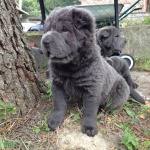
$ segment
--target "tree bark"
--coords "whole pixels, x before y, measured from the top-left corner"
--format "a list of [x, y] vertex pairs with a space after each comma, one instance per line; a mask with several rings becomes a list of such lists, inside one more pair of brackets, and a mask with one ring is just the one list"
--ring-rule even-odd
[[10, 102], [16, 105], [17, 111], [20, 115], [24, 115], [34, 106], [37, 101], [41, 99], [42, 93], [45, 93], [46, 89], [46, 87], [44, 83], [40, 78], [36, 69], [34, 57], [33, 52], [32, 53], [30, 46], [29, 48], [28, 42], [24, 34], [23, 33], [21, 24], [15, 2], [14, 0], [0, 0], [0, 99], [4, 101], [5, 102]]

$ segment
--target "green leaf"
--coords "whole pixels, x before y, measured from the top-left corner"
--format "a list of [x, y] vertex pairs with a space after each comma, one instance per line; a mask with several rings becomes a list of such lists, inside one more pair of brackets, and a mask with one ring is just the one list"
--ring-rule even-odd
[[121, 124], [119, 125], [120, 127], [121, 128], [125, 130], [128, 129], [129, 125], [127, 124]]
[[146, 148], [150, 147], [150, 141], [145, 141], [144, 144]]
[[1, 140], [0, 143], [0, 148], [4, 149], [5, 147], [4, 148], [4, 144]]
[[106, 104], [106, 107], [104, 108], [107, 108], [111, 105], [112, 101], [113, 100], [109, 99]]
[[80, 114], [78, 113], [74, 115], [73, 118], [72, 122], [76, 121], [77, 120], [81, 119]]
[[4, 114], [0, 114], [0, 119], [2, 119], [6, 117], [6, 115]]
[[124, 109], [128, 115], [129, 116], [133, 118], [135, 117], [135, 113], [130, 109], [128, 107], [124, 107]]
[[0, 148], [4, 149], [8, 148], [12, 148], [11, 149], [15, 147], [18, 142], [16, 141], [3, 141], [5, 142], [1, 141], [0, 142]]
[[131, 150], [137, 147], [138, 147], [139, 143], [138, 145], [138, 138], [135, 137], [130, 129], [129, 129], [127, 124], [120, 124], [120, 126], [124, 131], [123, 137], [121, 138], [121, 142], [124, 146], [125, 144], [125, 148], [126, 146], [128, 150]]
[[41, 128], [34, 128], [33, 131], [37, 134], [39, 134], [41, 130], [39, 129]]
[[5, 109], [6, 105], [1, 99], [0, 101], [0, 105], [3, 109], [4, 107]]
[[40, 127], [46, 131], [50, 131], [50, 128], [46, 125], [48, 124], [44, 124], [44, 125]]
[[13, 114], [16, 112], [16, 109], [13, 104], [9, 103], [4, 103], [1, 99], [0, 102], [0, 119], [6, 118], [8, 115]]
[[47, 90], [46, 94], [47, 92], [47, 98], [51, 98], [52, 97], [51, 84], [52, 84], [51, 81], [48, 85]]

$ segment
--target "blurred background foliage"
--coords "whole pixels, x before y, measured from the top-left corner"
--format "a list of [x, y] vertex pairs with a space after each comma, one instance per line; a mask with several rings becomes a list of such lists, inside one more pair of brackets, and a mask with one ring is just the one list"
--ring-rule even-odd
[[[41, 17], [41, 11], [40, 9], [39, 0], [22, 0], [22, 9], [30, 14], [30, 17]], [[46, 15], [48, 15], [51, 10], [52, 10], [56, 7], [60, 7], [72, 5], [79, 5], [80, 3], [80, 1], [78, 0], [44, 0]], [[19, 0], [16, 0], [17, 3], [19, 3]]]

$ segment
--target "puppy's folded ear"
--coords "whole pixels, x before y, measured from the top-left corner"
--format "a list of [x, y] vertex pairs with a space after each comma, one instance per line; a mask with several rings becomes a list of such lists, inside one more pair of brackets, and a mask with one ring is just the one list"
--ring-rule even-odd
[[90, 32], [93, 31], [94, 27], [95, 23], [94, 25], [95, 20], [94, 18], [87, 10], [79, 8], [76, 9], [75, 7], [72, 11], [72, 14], [73, 22], [76, 28], [80, 30], [81, 29], [86, 29], [90, 31]]
[[101, 46], [102, 42], [102, 39], [105, 38], [109, 37], [110, 36], [110, 32], [107, 30], [101, 29], [97, 31], [96, 34], [97, 44]]
[[97, 36], [100, 38], [104, 38], [102, 37], [106, 38], [110, 36], [110, 32], [107, 30], [100, 30], [97, 32]]
[[101, 37], [106, 37], [104, 38], [109, 37], [110, 34], [108, 30], [104, 30], [101, 34]]

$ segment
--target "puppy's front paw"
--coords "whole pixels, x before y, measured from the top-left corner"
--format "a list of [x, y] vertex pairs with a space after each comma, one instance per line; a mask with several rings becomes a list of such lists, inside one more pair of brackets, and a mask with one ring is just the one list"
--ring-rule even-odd
[[57, 127], [61, 125], [64, 119], [64, 116], [53, 113], [54, 114], [50, 114], [52, 115], [48, 118], [47, 123], [48, 123], [48, 127], [53, 131], [56, 130]]
[[133, 81], [134, 82], [132, 82], [128, 85], [134, 89], [138, 88], [138, 84]]
[[138, 88], [138, 84], [134, 82], [133, 83], [133, 87], [134, 89]]
[[89, 136], [94, 137], [98, 132], [98, 131], [97, 127], [92, 126], [88, 125], [83, 125], [82, 128], [82, 132], [88, 135]]

